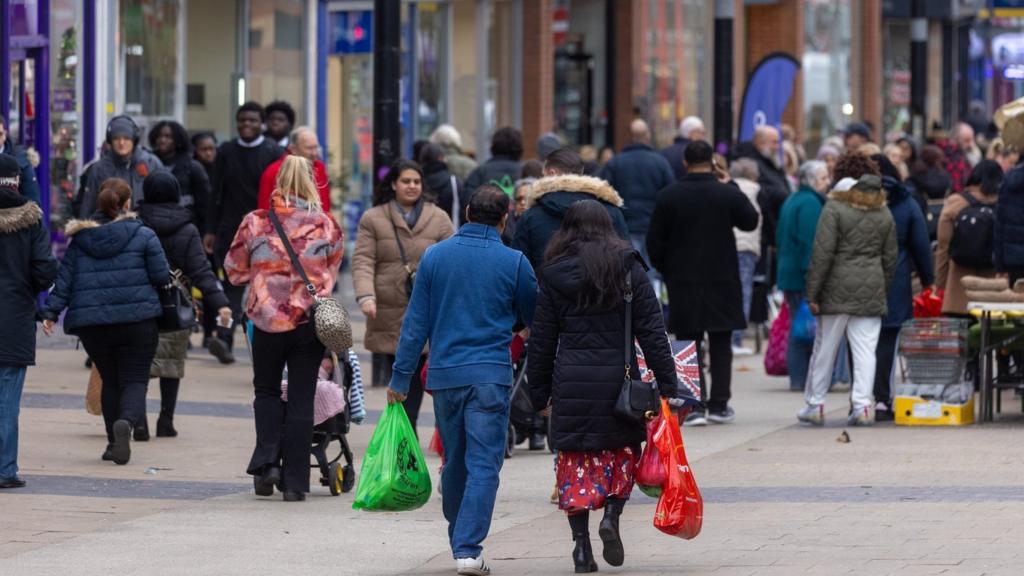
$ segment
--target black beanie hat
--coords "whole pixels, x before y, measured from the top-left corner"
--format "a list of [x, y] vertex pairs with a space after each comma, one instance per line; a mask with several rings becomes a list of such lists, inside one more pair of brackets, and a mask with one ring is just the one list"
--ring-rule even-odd
[[0, 188], [6, 188], [17, 192], [19, 189], [21, 170], [15, 158], [11, 155], [0, 153]]
[[163, 171], [153, 173], [146, 177], [143, 183], [143, 194], [144, 202], [153, 204], [158, 203], [174, 203], [176, 204], [180, 202], [180, 191], [178, 181], [171, 173]]

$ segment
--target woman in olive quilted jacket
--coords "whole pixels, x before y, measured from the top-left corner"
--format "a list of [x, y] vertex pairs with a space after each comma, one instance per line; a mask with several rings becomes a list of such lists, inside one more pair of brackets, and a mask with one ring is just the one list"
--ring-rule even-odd
[[805, 395], [807, 405], [798, 415], [799, 421], [819, 425], [824, 423], [824, 405], [837, 352], [843, 335], [847, 336], [854, 358], [854, 376], [851, 388], [852, 411], [848, 420], [849, 425], [869, 425], [873, 423], [873, 385], [876, 358], [875, 352], [883, 318], [887, 312], [887, 293], [896, 269], [898, 251], [895, 224], [886, 202], [878, 175], [868, 174], [857, 179], [843, 178], [831, 191], [818, 223], [806, 283], [807, 302], [819, 319]]

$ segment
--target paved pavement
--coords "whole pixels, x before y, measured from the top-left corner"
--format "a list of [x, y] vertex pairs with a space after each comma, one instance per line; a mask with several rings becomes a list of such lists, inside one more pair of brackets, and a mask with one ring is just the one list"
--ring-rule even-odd
[[[105, 443], [101, 420], [84, 412], [82, 400], [88, 373], [81, 365], [85, 355], [68, 339], [45, 341], [38, 366], [29, 371], [22, 417], [20, 464], [29, 487], [0, 494], [0, 574], [240, 574], [266, 570], [276, 574], [454, 574], [437, 495], [421, 510], [404, 513], [368, 513], [351, 510], [351, 493], [335, 497], [317, 485], [307, 502], [292, 504], [254, 497], [244, 469], [253, 443], [250, 364], [243, 349], [237, 366], [222, 367], [200, 350], [191, 354], [178, 420], [179, 437], [134, 444], [131, 464], [121, 467], [98, 460]], [[1019, 439], [1024, 421], [1011, 394], [1006, 396], [1005, 413], [996, 424], [955, 429], [898, 428], [890, 425], [848, 430], [851, 442], [839, 443], [846, 403], [843, 392], [830, 394], [829, 426], [813, 430], [793, 424], [802, 399], [786, 390], [785, 380], [764, 377], [760, 357], [737, 359], [734, 386], [735, 424], [684, 430], [688, 454], [705, 499], [704, 530], [696, 540], [683, 541], [660, 534], [651, 525], [655, 502], [636, 491], [622, 519], [627, 564], [618, 570], [601, 564], [601, 572], [628, 574], [788, 575], [793, 574], [1019, 575], [1024, 572], [1024, 444]], [[547, 500], [553, 481], [551, 456], [519, 448], [506, 464], [486, 554], [496, 574], [572, 574], [570, 535], [564, 517]], [[358, 460], [372, 432], [372, 423], [355, 428], [350, 436]], [[368, 390], [371, 421], [385, 403], [383, 391]], [[428, 401], [420, 433], [427, 439], [431, 415]], [[152, 421], [159, 390], [150, 392]], [[436, 471], [438, 459], [428, 455], [428, 465]]]

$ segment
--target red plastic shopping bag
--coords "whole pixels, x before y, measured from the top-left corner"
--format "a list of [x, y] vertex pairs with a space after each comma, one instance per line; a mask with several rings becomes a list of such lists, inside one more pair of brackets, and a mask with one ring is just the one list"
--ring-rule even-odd
[[781, 307], [778, 315], [771, 326], [768, 343], [764, 359], [765, 370], [768, 376], [788, 376], [788, 370], [786, 359], [788, 339], [791, 323], [790, 312], [785, 301]]
[[648, 496], [654, 498], [660, 497], [666, 477], [666, 469], [659, 452], [653, 440], [654, 433], [661, 421], [661, 417], [659, 416], [647, 424], [647, 441], [637, 466], [636, 482], [641, 491]]
[[700, 533], [703, 516], [703, 501], [696, 482], [688, 463], [685, 452], [680, 427], [676, 416], [666, 401], [662, 400], [661, 421], [653, 437], [654, 444], [658, 449], [665, 466], [666, 476], [661, 497], [658, 502], [654, 519], [654, 526], [664, 533], [684, 539], [692, 539]]
[[932, 318], [941, 316], [944, 296], [944, 292], [941, 288], [933, 292], [931, 289], [925, 289], [917, 296], [913, 298], [913, 318]]

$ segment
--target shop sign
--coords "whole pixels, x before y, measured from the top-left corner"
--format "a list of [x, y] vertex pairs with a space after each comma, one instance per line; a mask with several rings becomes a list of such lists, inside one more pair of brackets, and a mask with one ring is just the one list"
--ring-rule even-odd
[[55, 112], [71, 112], [75, 110], [75, 91], [72, 87], [68, 89], [54, 89], [52, 94], [51, 103], [51, 110]]
[[364, 11], [339, 11], [331, 14], [331, 54], [372, 54], [373, 46], [372, 36], [373, 16], [373, 11], [362, 10]]

